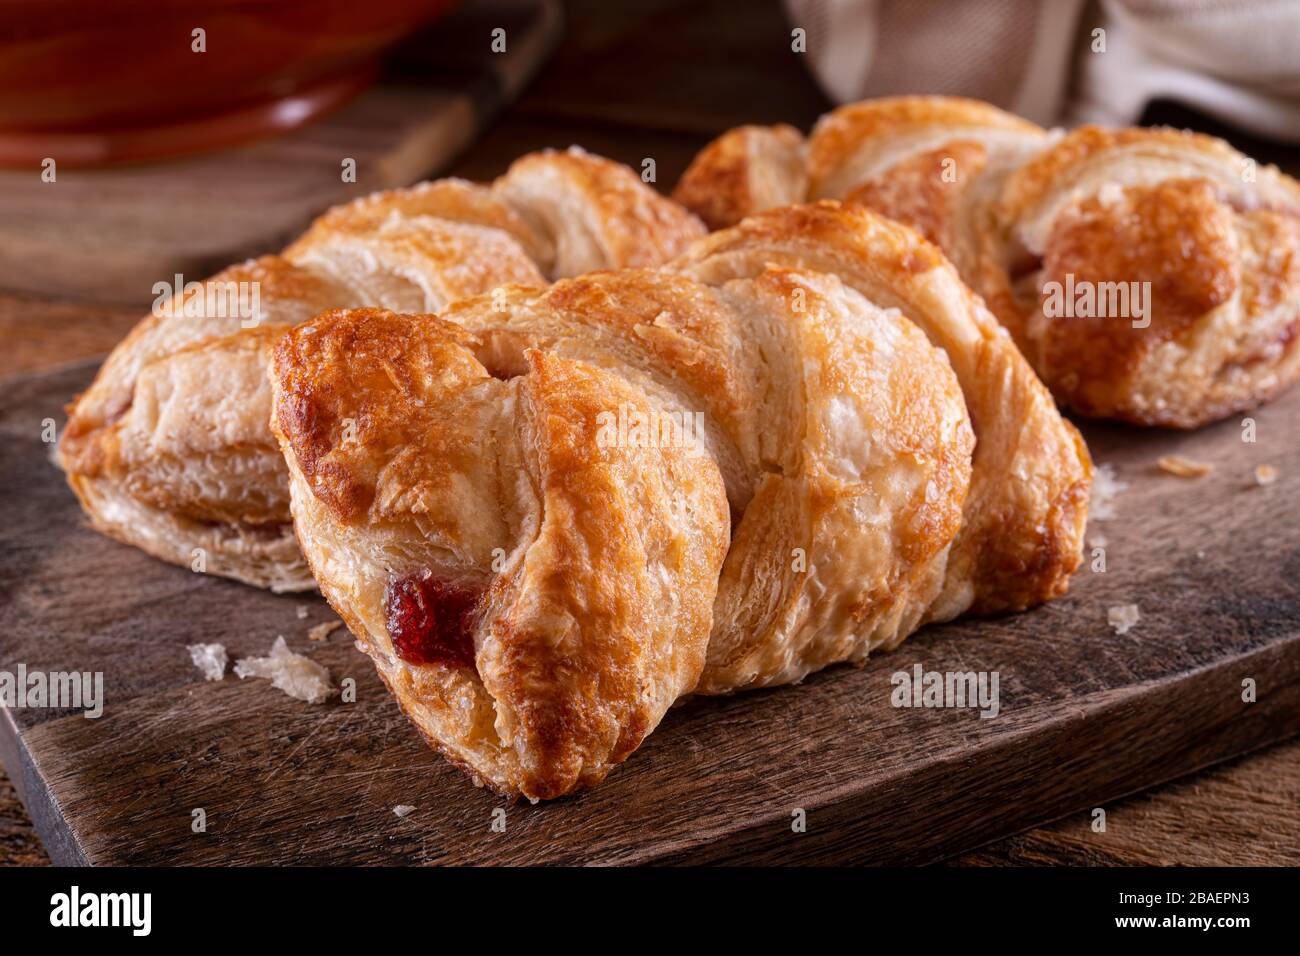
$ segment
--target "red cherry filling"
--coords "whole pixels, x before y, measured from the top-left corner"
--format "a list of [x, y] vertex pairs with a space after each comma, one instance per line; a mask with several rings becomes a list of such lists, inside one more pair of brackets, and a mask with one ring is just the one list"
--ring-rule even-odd
[[481, 592], [436, 579], [429, 570], [390, 581], [386, 589], [385, 602], [388, 632], [399, 657], [412, 664], [438, 663], [453, 666], [475, 667], [473, 634], [478, 618]]

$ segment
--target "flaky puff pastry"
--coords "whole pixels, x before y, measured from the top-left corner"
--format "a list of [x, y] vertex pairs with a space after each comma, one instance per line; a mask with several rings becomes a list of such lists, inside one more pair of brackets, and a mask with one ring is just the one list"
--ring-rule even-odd
[[1059, 401], [1089, 415], [1163, 426], [1194, 427], [1265, 401], [1300, 376], [1300, 190], [1295, 181], [1236, 152], [1218, 139], [1170, 130], [1084, 128], [1064, 136], [1048, 134], [987, 104], [944, 97], [906, 97], [851, 104], [823, 117], [805, 143], [792, 130], [743, 127], [726, 134], [699, 154], [674, 194], [717, 227], [755, 210], [804, 193], [859, 203], [914, 227], [939, 245], [1008, 329]]
[[[673, 197], [698, 214], [711, 229], [725, 228], [763, 210], [819, 199], [847, 199], [867, 184], [888, 189], [890, 197], [857, 196], [861, 203], [914, 226], [953, 258], [951, 245], [941, 241], [954, 231], [950, 226], [976, 215], [981, 195], [996, 194], [1000, 176], [1045, 145], [1045, 133], [1035, 125], [982, 102], [954, 97], [912, 96], [867, 101], [843, 106], [822, 117], [806, 139], [791, 126], [740, 126], [723, 134], [700, 151], [677, 185]], [[892, 174], [891, 186], [880, 182], [886, 172]], [[952, 144], [962, 144], [960, 153], [952, 153]], [[899, 215], [910, 207], [915, 216]], [[961, 209], [944, 209], [954, 203]]]
[[[944, 584], [950, 546], [959, 531], [971, 473], [972, 434], [959, 384], [943, 352], [869, 282], [856, 291], [830, 275], [800, 269], [764, 268], [756, 254], [751, 272], [732, 275], [684, 266], [679, 274], [630, 271], [594, 274], [558, 283], [547, 291], [511, 290], [504, 303], [484, 297], [455, 304], [443, 314], [504, 356], [536, 347], [612, 369], [678, 411], [700, 413], [702, 443], [723, 474], [736, 526], [718, 586], [708, 661], [697, 691], [710, 694], [792, 682], [833, 663], [864, 660], [872, 649], [898, 643], [930, 615]], [[862, 212], [858, 222], [894, 233], [910, 248], [921, 244], [912, 233]]]
[[[657, 644], [643, 635], [649, 620], [677, 635], [713, 620], [692, 675], [676, 689], [716, 693], [794, 681], [830, 663], [864, 660], [871, 648], [900, 640], [924, 617], [939, 592], [970, 480], [973, 440], [960, 387], [943, 353], [909, 320], [825, 274], [776, 268], [712, 283], [665, 271], [596, 272], [540, 290], [515, 286], [454, 304], [444, 313], [463, 345], [409, 371], [401, 340], [446, 335], [442, 319], [355, 312], [334, 314], [297, 328], [278, 348], [272, 375], [276, 426], [292, 471], [294, 525], [324, 593], [369, 647], [406, 710], [442, 750], [502, 791], [546, 798], [593, 783], [628, 750], [619, 745], [586, 772], [569, 760], [573, 747], [520, 736], [505, 689], [515, 687], [534, 711], [563, 713], [568, 734], [580, 734], [589, 718], [567, 714], [573, 688], [556, 686], [572, 671], [600, 675], [611, 663], [565, 635], [577, 631], [610, 646]], [[535, 615], [529, 643], [570, 648], [523, 681], [500, 673], [521, 664], [497, 645], [515, 636], [516, 625], [495, 615], [501, 590], [526, 607], [553, 594], [566, 610]], [[571, 499], [538, 493], [553, 445], [559, 434], [568, 457], [608, 463], [642, 490], [575, 482]], [[555, 559], [522, 581], [512, 571], [549, 521], [585, 543], [545, 550]], [[477, 608], [459, 660], [413, 660], [409, 645], [446, 645], [466, 607]], [[540, 408], [533, 379], [546, 368], [584, 377], [594, 391], [563, 394]], [[408, 619], [392, 611], [410, 581], [437, 583], [412, 639]], [[489, 396], [480, 407], [420, 383], [458, 381], [467, 348], [488, 372], [474, 368], [472, 394]], [[476, 672], [484, 690], [474, 723], [445, 688], [447, 681], [472, 682]], [[632, 707], [640, 686], [603, 677], [591, 683]], [[695, 556], [686, 577], [651, 555]], [[658, 542], [661, 522], [684, 522], [671, 549]], [[658, 696], [637, 732], [652, 728], [668, 701]], [[634, 588], [615, 610], [602, 606], [601, 595]], [[662, 476], [662, 459], [693, 465]], [[717, 497], [701, 496], [705, 476], [716, 482]], [[662, 591], [641, 592], [646, 580], [661, 582]], [[642, 544], [610, 551], [625, 536]]]
[[1146, 424], [1188, 428], [1214, 421], [1267, 400], [1300, 377], [1300, 184], [1270, 167], [1261, 167], [1217, 138], [1167, 129], [1107, 130], [1089, 126], [1072, 132], [1008, 177], [998, 210], [1004, 256], [990, 294], [1002, 296], [1028, 355], [1060, 400], [1084, 413]]
[[1069, 578], [1080, 562], [1092, 467], [1085, 444], [1075, 428], [1061, 416], [1047, 390], [980, 299], [967, 288], [939, 250], [910, 229], [861, 208], [825, 201], [772, 210], [704, 238], [668, 267], [710, 284], [754, 276], [774, 266], [830, 273], [881, 308], [895, 310], [944, 352], [959, 383], [976, 439], [969, 493], [964, 500], [960, 527], [946, 560], [941, 586], [918, 622], [950, 619], [964, 612], [985, 613], [1024, 609], [1065, 593]]
[[723, 482], [712, 457], [696, 446], [601, 440], [608, 421], [630, 408], [655, 415], [665, 410], [655, 398], [615, 371], [535, 348], [505, 355], [456, 325], [428, 317], [364, 310], [327, 313], [290, 331], [277, 345], [270, 373], [274, 393], [272, 424], [287, 458], [296, 531], [323, 593], [357, 636], [408, 716], [437, 749], [497, 792], [548, 799], [595, 784], [636, 748], [677, 698], [694, 687], [704, 662], [717, 576], [728, 545], [729, 517]]
[[314, 587], [291, 533], [286, 470], [268, 425], [269, 393], [265, 374], [268, 344], [278, 333], [331, 307], [368, 306], [423, 312], [509, 282], [542, 285], [551, 277], [573, 271], [664, 261], [704, 231], [690, 214], [651, 191], [628, 168], [574, 149], [526, 155], [490, 187], [451, 178], [365, 197], [325, 213], [286, 251], [233, 267], [165, 303], [137, 326], [109, 357], [90, 389], [71, 404], [59, 456], [71, 484], [98, 529], [160, 558], [280, 591]]

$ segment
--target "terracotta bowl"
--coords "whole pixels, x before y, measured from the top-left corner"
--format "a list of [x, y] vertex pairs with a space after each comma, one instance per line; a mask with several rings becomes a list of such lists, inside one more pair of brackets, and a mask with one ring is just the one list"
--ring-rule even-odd
[[[384, 50], [455, 4], [456, 0], [0, 0], [0, 164], [32, 166], [48, 156], [73, 166], [159, 158], [219, 146], [298, 126], [347, 99], [371, 81]], [[196, 52], [195, 31], [202, 29], [205, 52]]]

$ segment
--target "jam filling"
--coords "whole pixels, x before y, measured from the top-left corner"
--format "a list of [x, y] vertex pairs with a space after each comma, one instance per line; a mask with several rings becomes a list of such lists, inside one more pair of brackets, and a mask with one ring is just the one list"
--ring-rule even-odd
[[475, 664], [474, 631], [478, 621], [482, 593], [463, 586], [440, 580], [427, 571], [391, 580], [386, 589], [385, 602], [388, 632], [399, 657], [411, 664], [440, 664], [473, 668]]

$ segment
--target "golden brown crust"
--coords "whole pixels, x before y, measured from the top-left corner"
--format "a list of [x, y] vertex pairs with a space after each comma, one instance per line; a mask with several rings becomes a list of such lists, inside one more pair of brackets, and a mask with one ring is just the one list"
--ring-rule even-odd
[[[269, 390], [265, 385], [266, 348], [282, 329], [348, 296], [332, 280], [299, 269], [279, 257], [269, 256], [228, 269], [172, 300], [141, 321], [108, 358], [91, 387], [72, 404], [60, 444], [60, 460], [70, 484], [98, 530], [165, 560], [279, 590], [302, 590], [315, 586], [292, 541], [284, 466], [267, 428]], [[256, 308], [245, 314], [229, 306], [253, 301], [236, 290], [257, 288]]]
[[1259, 168], [1219, 139], [1167, 129], [1114, 131], [1086, 126], [1072, 133], [1008, 178], [999, 214], [1007, 244], [998, 269], [988, 277], [1010, 322], [1022, 329], [1022, 344], [1059, 400], [1084, 413], [1150, 425], [1193, 427], [1256, 405], [1300, 377], [1296, 330], [1300, 325], [1300, 284], [1297, 280], [1300, 186], [1272, 168]]
[[[1300, 376], [1300, 311], [1293, 290], [1291, 222], [1300, 219], [1300, 185], [1271, 167], [1260, 167], [1214, 137], [1174, 130], [1081, 128], [1054, 140], [1036, 127], [987, 104], [950, 97], [900, 97], [849, 104], [823, 117], [806, 141], [808, 198], [844, 198], [905, 222], [939, 245], [968, 284], [979, 293], [1061, 402], [1087, 414], [1151, 425], [1194, 427], [1265, 401]], [[765, 134], [748, 126], [723, 135], [698, 156], [678, 194], [714, 225], [732, 224], [738, 212], [752, 212], [746, 185], [768, 175], [795, 178], [762, 152], [744, 147]], [[1147, 316], [1048, 315], [1066, 277], [1094, 288], [1099, 301], [1120, 286], [1151, 284]], [[1271, 256], [1258, 244], [1266, 234], [1275, 245]]]
[[699, 242], [672, 267], [709, 281], [748, 276], [773, 265], [831, 273], [875, 303], [898, 309], [945, 352], [961, 386], [977, 442], [963, 521], [949, 557], [943, 591], [928, 612], [931, 619], [947, 619], [965, 611], [1019, 610], [1062, 594], [1081, 559], [1084, 507], [1091, 476], [1091, 462], [1078, 432], [1061, 417], [1048, 393], [1003, 330], [938, 251], [911, 230], [864, 210], [827, 201], [771, 211]]
[[[557, 263], [557, 237], [570, 259], [573, 241], [563, 239], [564, 222], [529, 225], [536, 203], [528, 193], [544, 179], [590, 219], [572, 226], [582, 248], [590, 233], [600, 239], [591, 248], [601, 267], [663, 260], [703, 229], [691, 216], [642, 184], [632, 172], [598, 157], [574, 152], [527, 157], [492, 187], [452, 179], [367, 196], [324, 213], [285, 253], [231, 267], [143, 319], [109, 357], [89, 390], [71, 405], [59, 455], [70, 481], [98, 528], [154, 553], [186, 565], [195, 546], [207, 551], [206, 570], [254, 584], [285, 588], [313, 586], [286, 530], [289, 519], [286, 475], [266, 420], [270, 396], [264, 379], [266, 331], [292, 326], [330, 308], [369, 305], [425, 312], [508, 283], [542, 285]], [[518, 209], [508, 199], [518, 191], [525, 198]]]
[[[523, 351], [524, 372], [510, 378], [496, 378], [476, 355], [492, 356], [479, 338], [436, 318], [362, 310], [327, 314], [285, 335], [273, 362], [274, 424], [289, 463], [298, 536], [324, 593], [353, 628], [410, 717], [443, 751], [501, 792], [547, 799], [593, 785], [630, 754], [677, 697], [693, 688], [703, 663], [712, 595], [729, 536], [723, 483], [710, 457], [675, 447], [649, 447], [603, 442], [602, 417], [623, 407], [654, 408], [656, 401], [607, 370], [533, 349]], [[481, 593], [472, 629], [472, 665], [412, 660], [387, 609], [391, 587], [412, 574], [425, 574]]]
[[1040, 369], [1063, 401], [1085, 412], [1119, 407], [1145, 352], [1159, 343], [1179, 337], [1198, 322], [1203, 314], [1224, 304], [1233, 296], [1241, 280], [1230, 213], [1220, 206], [1209, 183], [1195, 180], [1163, 182], [1155, 186], [1128, 187], [1120, 201], [1104, 202], [1090, 196], [1056, 221], [1047, 245], [1041, 282], [1098, 287], [1118, 276], [1149, 276], [1151, 284], [1149, 324], [1145, 329], [1133, 329], [1131, 309], [1118, 316], [1077, 315], [1070, 320], [1047, 323], [1038, 340]]
[[[646, 709], [621, 660], [625, 633], [642, 634], [649, 618], [669, 626], [713, 620], [701, 692], [717, 693], [794, 681], [829, 663], [863, 659], [871, 647], [900, 640], [925, 616], [940, 588], [970, 479], [973, 440], [960, 389], [944, 357], [911, 322], [826, 275], [760, 267], [753, 277], [705, 277], [639, 270], [588, 274], [541, 290], [512, 287], [454, 305], [443, 319], [358, 311], [330, 314], [294, 330], [276, 349], [274, 422], [290, 463], [297, 532], [323, 590], [366, 643], [406, 710], [439, 747], [498, 789], [546, 798], [592, 784], [639, 743], [684, 684]], [[393, 575], [433, 566], [438, 580], [477, 581], [491, 612], [475, 631], [477, 684], [463, 668], [414, 668], [398, 661], [381, 605]], [[591, 425], [630, 404], [703, 420], [688, 449], [660, 445], [631, 470], [592, 480]], [[716, 554], [706, 581], [697, 562], [688, 586], [670, 578], [672, 614], [644, 590], [680, 564], [705, 534]], [[542, 527], [526, 549], [537, 573], [519, 583], [507, 568], [488, 574], [489, 542], [516, 556], [518, 538]], [[590, 634], [558, 678], [553, 664], [520, 651], [551, 647], [575, 626]], [[614, 462], [639, 447], [631, 432], [613, 431]], [[653, 546], [657, 528], [685, 521], [695, 529]], [[723, 487], [741, 523], [722, 567], [729, 525]], [[912, 234], [894, 226], [918, 258], [928, 252]], [[657, 460], [676, 466], [670, 481], [654, 476]], [[716, 485], [701, 507], [701, 468]], [[523, 425], [501, 422], [532, 408]], [[625, 484], [635, 476], [641, 491], [634, 499]], [[528, 607], [526, 620], [501, 610]], [[693, 656], [692, 687], [704, 660]], [[681, 632], [670, 643], [677, 661]]]
[[681, 252], [688, 243], [704, 233], [704, 227], [689, 211], [650, 189], [630, 168], [570, 146], [565, 152], [550, 150], [529, 154], [516, 161], [493, 185], [493, 192], [553, 243], [556, 258], [548, 274], [554, 279], [601, 269], [657, 266]]
[[[381, 310], [332, 310], [299, 327], [297, 334], [282, 335], [275, 351], [275, 373], [284, 392], [275, 409], [277, 433], [284, 436], [309, 489], [339, 522], [355, 521], [372, 507], [382, 465], [372, 457], [415, 445], [431, 455], [446, 454], [466, 443], [467, 434], [458, 430], [445, 443], [432, 433], [419, 405], [438, 377], [453, 377], [471, 384], [491, 378], [465, 347], [474, 341], [458, 327], [430, 316], [401, 320]], [[446, 427], [464, 428], [467, 423], [453, 419]], [[402, 481], [402, 474], [390, 472], [383, 478]], [[393, 391], [412, 401], [394, 402]]]
[[680, 179], [672, 197], [700, 217], [710, 230], [734, 225], [747, 216], [770, 208], [802, 202], [806, 199], [808, 185], [803, 136], [788, 124], [770, 127], [742, 126], [729, 131], [708, 144], [696, 157]]
[[843, 106], [821, 118], [809, 139], [810, 198], [838, 198], [855, 185], [882, 173], [910, 155], [954, 141], [990, 137], [995, 143], [1005, 138], [1011, 142], [1037, 141], [1043, 130], [1031, 123], [984, 102], [957, 97], [935, 96], [905, 96], [866, 101]]
[[291, 259], [305, 239], [309, 243], [317, 232], [347, 231], [354, 234], [372, 232], [377, 224], [386, 220], [425, 217], [498, 230], [512, 237], [542, 272], [549, 272], [554, 259], [554, 248], [548, 239], [529, 226], [522, 216], [496, 196], [492, 188], [456, 178], [447, 178], [419, 183], [410, 187], [372, 193], [351, 202], [334, 207], [316, 219], [300, 239], [284, 252]]
[[[879, 198], [897, 206], [904, 202], [913, 217], [941, 227], [939, 212], [924, 209], [919, 201], [906, 199], [909, 188], [919, 185], [954, 217], [960, 215], [951, 193], [965, 194], [984, 169], [989, 152], [997, 154], [994, 173], [1000, 174], [1007, 157], [1025, 155], [1038, 147], [1044, 134], [1038, 127], [985, 103], [953, 97], [915, 96], [879, 99], [843, 106], [821, 118], [807, 140], [791, 127], [742, 126], [724, 133], [697, 154], [673, 195], [714, 229], [734, 225], [745, 217], [770, 208], [824, 198], [845, 199], [856, 189], [876, 185]], [[928, 166], [944, 159], [951, 161], [935, 169], [936, 179], [920, 178], [924, 170], [909, 163], [928, 154]], [[971, 146], [984, 148], [979, 171], [964, 166]], [[930, 189], [933, 183], [950, 187], [949, 172], [958, 171], [968, 183], [955, 189]], [[964, 144], [962, 156], [945, 152], [954, 143]]]
[[[939, 245], [968, 284], [983, 294], [997, 317], [1008, 327], [1018, 344], [1024, 344], [1020, 318], [999, 262], [1000, 245], [994, 208], [1006, 175], [1047, 144], [1045, 133], [1032, 124], [985, 103], [953, 97], [915, 96], [878, 99], [843, 106], [821, 118], [802, 150], [807, 168], [797, 178], [805, 192], [789, 203], [825, 197], [860, 204], [911, 226]], [[739, 183], [773, 178], [794, 182], [766, 153], [751, 149], [738, 177], [730, 167], [743, 151], [727, 145], [736, 137], [740, 142], [762, 136], [762, 128], [745, 127], [722, 136], [692, 163], [690, 178], [702, 185], [680, 193], [690, 208], [734, 208], [745, 214], [758, 212]], [[715, 216], [717, 226], [736, 224], [741, 215]]]
[[1129, 128], [1116, 130], [1084, 125], [1068, 134], [1045, 151], [1028, 160], [1005, 186], [1000, 212], [1005, 219], [1018, 220], [1033, 215], [1036, 207], [1052, 199], [1054, 194], [1085, 185], [1090, 163], [1099, 160], [1146, 173], [1145, 163], [1155, 163], [1157, 168], [1200, 174], [1248, 201], [1252, 182], [1260, 185], [1261, 198], [1271, 205], [1278, 205], [1293, 212], [1300, 208], [1300, 187], [1289, 177], [1279, 174], [1274, 167], [1259, 167], [1221, 139], [1189, 131], [1166, 128]]
[[842, 200], [848, 205], [859, 205], [916, 229], [922, 236], [945, 251], [957, 246], [955, 223], [960, 195], [987, 166], [988, 155], [985, 146], [975, 142], [954, 141], [941, 148], [909, 157], [892, 167], [887, 175], [864, 182], [848, 192]]
[[673, 407], [702, 412], [705, 448], [719, 464], [738, 526], [722, 577], [702, 692], [717, 693], [794, 681], [829, 663], [862, 659], [870, 649], [913, 628], [941, 582], [949, 545], [957, 533], [970, 470], [971, 438], [960, 392], [945, 359], [907, 320], [882, 310], [832, 277], [783, 269], [764, 270], [760, 263], [751, 277], [691, 275], [627, 270], [561, 281], [546, 291], [517, 290], [458, 303], [444, 315], [473, 332], [506, 368], [516, 367], [509, 354], [534, 347], [614, 369]]
[[[757, 489], [735, 533], [719, 587], [709, 658], [699, 690], [709, 694], [792, 682], [833, 663], [864, 660], [872, 648], [899, 641], [914, 628], [934, 598], [962, 519], [962, 506], [970, 482], [973, 439], [958, 383], [942, 353], [907, 319], [829, 276], [769, 267], [751, 280], [730, 278], [719, 288], [750, 317], [752, 335], [771, 356], [782, 347], [799, 367], [774, 376], [773, 387], [793, 378], [800, 401], [782, 417], [770, 398], [756, 413], [796, 454], [757, 477]], [[776, 318], [784, 328], [763, 332]]]

